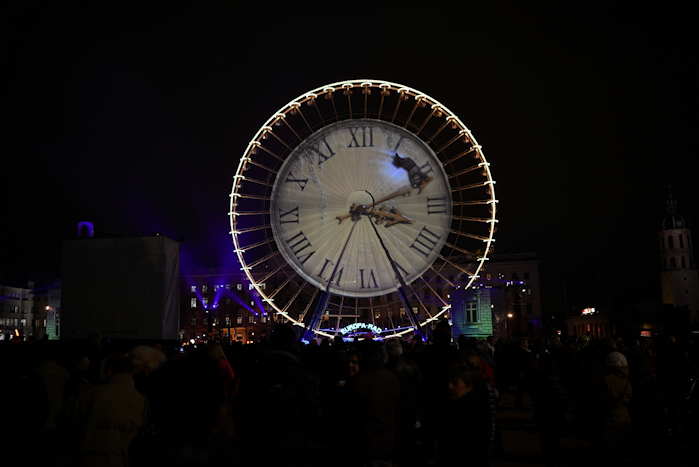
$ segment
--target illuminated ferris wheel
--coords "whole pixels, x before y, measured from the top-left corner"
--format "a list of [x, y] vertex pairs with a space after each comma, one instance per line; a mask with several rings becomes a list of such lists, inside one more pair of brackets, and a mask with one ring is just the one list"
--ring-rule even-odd
[[255, 134], [240, 159], [233, 182], [229, 214], [234, 249], [242, 268], [259, 294], [274, 312], [306, 330], [306, 337], [315, 334], [329, 337], [366, 328], [374, 335], [394, 337], [421, 330], [449, 310], [449, 293], [457, 287], [469, 289], [488, 257], [496, 228], [496, 201], [490, 165], [471, 132], [446, 106], [413, 88], [378, 80], [354, 80], [330, 84], [300, 95], [273, 114]]

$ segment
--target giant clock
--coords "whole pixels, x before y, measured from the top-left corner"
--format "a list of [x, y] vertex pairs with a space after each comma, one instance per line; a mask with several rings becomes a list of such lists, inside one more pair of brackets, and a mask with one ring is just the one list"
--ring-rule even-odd
[[496, 201], [490, 167], [471, 132], [446, 107], [423, 93], [401, 85], [375, 80], [358, 80], [332, 84], [301, 95], [274, 114], [257, 132], [240, 160], [233, 182], [229, 211], [234, 248], [242, 267], [266, 305], [266, 309], [306, 328], [307, 332], [331, 336], [352, 322], [372, 322], [386, 337], [419, 330], [449, 310], [449, 292], [457, 287], [468, 288], [475, 282], [494, 240]]

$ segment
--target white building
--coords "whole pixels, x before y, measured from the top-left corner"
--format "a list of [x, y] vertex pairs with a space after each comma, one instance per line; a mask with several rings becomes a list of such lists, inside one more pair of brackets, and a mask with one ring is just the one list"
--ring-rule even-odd
[[662, 228], [659, 233], [659, 240], [661, 256], [661, 277], [662, 299], [663, 305], [673, 305], [677, 310], [685, 308], [689, 311], [690, 322], [696, 324], [699, 320], [699, 276], [694, 259], [691, 231], [686, 224], [684, 218], [677, 213], [677, 203], [669, 192], [666, 209], [667, 214], [662, 223]]

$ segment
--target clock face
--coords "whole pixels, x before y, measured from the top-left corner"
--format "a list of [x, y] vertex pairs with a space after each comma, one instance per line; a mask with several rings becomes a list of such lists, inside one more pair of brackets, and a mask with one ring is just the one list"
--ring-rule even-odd
[[[328, 125], [307, 138], [295, 148], [281, 166], [272, 189], [270, 214], [272, 231], [280, 252], [287, 262], [308, 282], [324, 290], [328, 285], [331, 293], [352, 297], [380, 296], [397, 290], [400, 284], [386, 254], [387, 249], [406, 283], [410, 283], [422, 275], [439, 255], [450, 231], [452, 208], [450, 185], [441, 164], [431, 149], [415, 135], [396, 125], [374, 119], [354, 119]], [[370, 222], [374, 223], [385, 248], [382, 244]]]

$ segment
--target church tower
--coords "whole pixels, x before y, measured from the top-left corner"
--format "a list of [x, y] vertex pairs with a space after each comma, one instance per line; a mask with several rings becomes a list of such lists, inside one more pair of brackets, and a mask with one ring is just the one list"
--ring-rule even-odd
[[697, 324], [699, 316], [699, 276], [694, 259], [691, 232], [684, 220], [677, 212], [677, 201], [673, 199], [671, 191], [669, 189], [666, 207], [666, 215], [662, 223], [662, 229], [659, 233], [659, 238], [661, 257], [661, 276], [662, 304], [667, 305], [672, 305], [679, 308], [688, 307], [690, 323]]

